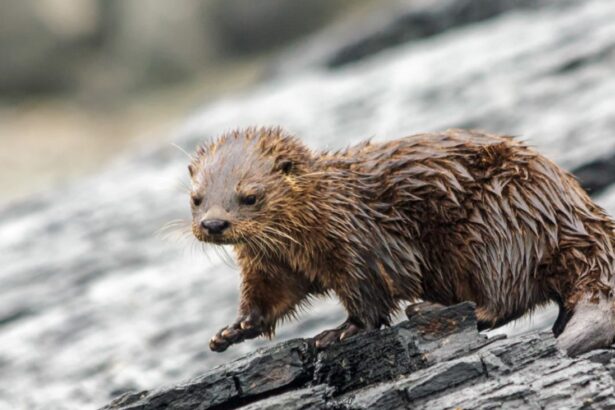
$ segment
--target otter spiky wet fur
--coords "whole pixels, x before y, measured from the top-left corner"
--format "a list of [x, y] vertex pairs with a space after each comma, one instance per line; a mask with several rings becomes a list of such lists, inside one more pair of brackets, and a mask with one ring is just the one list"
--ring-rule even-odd
[[296, 313], [298, 308], [318, 295], [336, 294], [349, 316], [339, 328], [323, 332], [315, 338], [318, 347], [388, 324], [402, 302], [424, 301], [448, 305], [465, 301], [475, 301], [480, 329], [498, 327], [551, 300], [559, 305], [560, 312], [553, 329], [561, 348], [572, 355], [611, 344], [615, 336], [614, 277], [614, 221], [588, 197], [573, 176], [533, 149], [512, 138], [480, 132], [455, 129], [437, 133], [426, 133], [381, 143], [365, 142], [342, 151], [319, 152], [308, 149], [301, 141], [278, 128], [252, 128], [230, 132], [199, 148], [189, 167], [192, 183], [191, 197], [194, 235], [203, 242], [233, 245], [241, 271], [241, 296], [238, 319], [211, 339], [210, 349], [221, 352], [232, 344], [261, 335], [272, 336], [279, 321]]

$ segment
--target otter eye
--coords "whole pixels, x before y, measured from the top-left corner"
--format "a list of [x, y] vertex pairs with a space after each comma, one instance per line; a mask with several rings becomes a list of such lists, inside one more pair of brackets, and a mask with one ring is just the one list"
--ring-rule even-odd
[[199, 206], [202, 202], [202, 197], [193, 195], [192, 197], [191, 195], [191, 201], [194, 206]]
[[242, 196], [240, 199], [241, 204], [246, 205], [254, 205], [256, 202], [256, 196], [254, 195], [248, 195], [246, 196]]
[[291, 160], [289, 160], [285, 159], [287, 160], [282, 160], [278, 165], [278, 166], [280, 170], [283, 174], [288, 174], [292, 171], [293, 167], [293, 164]]

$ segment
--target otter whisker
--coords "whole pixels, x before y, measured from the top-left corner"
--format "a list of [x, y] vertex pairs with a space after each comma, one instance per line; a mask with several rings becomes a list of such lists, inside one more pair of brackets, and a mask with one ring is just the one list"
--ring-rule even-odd
[[263, 250], [265, 255], [269, 254], [277, 256], [278, 255], [277, 251], [267, 239], [261, 238], [257, 241], [261, 246], [261, 250]]
[[269, 236], [262, 236], [264, 237], [260, 237], [260, 240], [263, 245], [273, 254], [278, 257], [280, 256], [280, 243], [276, 244], [276, 239]]
[[235, 262], [233, 258], [228, 252], [226, 246], [217, 245], [213, 247], [214, 251], [218, 257], [227, 267], [232, 268], [236, 268], [236, 266]]
[[245, 245], [247, 246], [251, 253], [255, 255], [255, 259], [258, 264], [261, 264], [263, 260], [263, 254], [261, 251], [260, 247], [253, 242], [249, 241], [245, 241]]
[[179, 219], [177, 220], [169, 221], [157, 230], [155, 231], [154, 235], [164, 240], [168, 240], [179, 241], [183, 240], [187, 237], [190, 237], [192, 233], [191, 225], [189, 221]]
[[185, 155], [188, 159], [192, 161], [195, 158], [185, 150], [182, 147], [175, 143], [170, 143], [170, 145], [178, 150]]
[[279, 235], [300, 246], [301, 245], [297, 240], [293, 238], [289, 235], [283, 232], [279, 229], [275, 228], [272, 226], [269, 226], [265, 227], [265, 230], [270, 232], [274, 234], [275, 235]]
[[264, 262], [266, 254], [265, 250], [264, 250], [262, 245], [257, 241], [247, 241], [246, 243], [248, 246], [250, 250], [254, 255], [255, 259], [255, 263], [260, 265]]
[[188, 184], [185, 180], [179, 178], [173, 181], [173, 183], [174, 189], [178, 192], [182, 193], [182, 194], [186, 193], [190, 193], [192, 190], [192, 186]]
[[192, 222], [188, 220], [180, 219], [175, 219], [177, 220], [173, 220], [169, 221], [162, 225], [162, 227], [157, 231], [161, 231], [163, 232], [169, 230], [182, 229], [186, 228], [191, 229], [192, 225]]

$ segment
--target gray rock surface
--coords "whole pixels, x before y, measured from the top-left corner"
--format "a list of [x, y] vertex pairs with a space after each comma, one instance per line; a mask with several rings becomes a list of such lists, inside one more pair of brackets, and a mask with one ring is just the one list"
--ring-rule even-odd
[[609, 368], [615, 361], [615, 350], [596, 351], [577, 359], [568, 358], [557, 351], [551, 334], [536, 334], [505, 339], [495, 338], [489, 339], [477, 333], [473, 304], [465, 303], [420, 314], [393, 327], [356, 336], [320, 352], [315, 351], [311, 340], [296, 339], [267, 349], [262, 349], [234, 362], [219, 367], [202, 376], [177, 386], [153, 392], [144, 392], [124, 395], [106, 406], [104, 410], [127, 410], [236, 408], [265, 409], [287, 409], [328, 408], [333, 409], [472, 408], [612, 408], [615, 404], [615, 384]]
[[[42, 2], [34, 0], [24, 0], [20, 1], [0, 0], [0, 96], [4, 98], [23, 94], [65, 90], [74, 85], [72, 77], [76, 75], [75, 64], [87, 49], [87, 45], [93, 41], [99, 29], [96, 19], [91, 18], [91, 11], [96, 8], [95, 0], [67, 1], [57, 7], [51, 7], [49, 2]], [[66, 18], [67, 7], [70, 11], [68, 18], [58, 21], [58, 16]]]
[[482, 21], [512, 10], [550, 6], [561, 6], [562, 0], [391, 0], [387, 7], [381, 7], [381, 3], [360, 12], [350, 13], [347, 17], [301, 42], [279, 57], [272, 71], [278, 73], [288, 73], [317, 66], [333, 68], [352, 63], [401, 44], [437, 35], [454, 28]]
[[268, 349], [263, 349], [229, 364], [216, 369], [180, 385], [156, 391], [124, 394], [105, 408], [112, 409], [161, 409], [174, 408], [178, 409], [213, 408], [217, 406], [237, 406], [262, 396], [303, 384], [311, 379], [313, 366], [311, 360], [314, 355], [314, 347], [306, 341], [295, 339]]
[[574, 173], [584, 187], [590, 194], [595, 195], [603, 193], [615, 180], [615, 155], [609, 155], [589, 162], [575, 169]]
[[227, 54], [252, 53], [257, 51], [281, 46], [321, 26], [343, 8], [344, 0], [312, 0], [297, 2], [289, 2], [285, 0], [260, 0], [256, 2], [249, 0], [210, 0], [207, 8], [210, 13], [208, 25], [214, 27], [213, 33], [219, 39], [221, 51]]
[[[118, 161], [101, 173], [0, 209], [0, 408], [97, 408], [125, 391], [149, 390], [204, 374], [215, 366], [272, 343], [257, 339], [234, 347], [222, 354], [211, 353], [207, 347], [208, 338], [235, 318], [238, 283], [236, 268], [223, 264], [212, 250], [210, 259], [186, 232], [189, 215], [188, 196], [180, 185], [187, 182], [186, 157], [171, 145], [153, 147]], [[404, 45], [347, 67], [329, 71], [308, 71], [293, 77], [277, 78], [245, 94], [229, 98], [195, 112], [171, 140], [190, 152], [201, 141], [236, 126], [281, 124], [316, 148], [337, 148], [368, 137], [381, 140], [416, 132], [462, 126], [520, 135], [569, 170], [612, 156], [615, 151], [615, 3], [609, 0], [585, 0], [533, 10], [520, 10]], [[548, 338], [527, 332], [548, 327], [553, 313], [548, 309], [530, 319], [496, 330], [548, 342], [544, 355], [553, 365], [553, 378], [560, 372], [574, 376], [558, 383], [569, 396], [577, 380], [592, 377], [578, 397], [593, 390], [615, 367], [558, 358]], [[475, 387], [477, 407], [489, 397], [514, 405], [561, 403], [543, 377], [534, 378], [530, 362], [520, 371], [499, 376]], [[344, 319], [334, 300], [317, 301], [298, 321], [281, 325], [276, 341], [309, 336]], [[401, 399], [412, 392], [418, 406], [437, 405], [438, 393], [434, 390], [425, 397], [421, 391], [437, 388], [408, 381]], [[461, 364], [443, 365], [442, 371], [460, 381], [474, 376], [473, 358], [467, 354]], [[615, 188], [609, 185], [597, 200], [615, 214]], [[159, 232], [169, 221], [180, 220], [171, 234]], [[292, 402], [306, 392], [278, 396]], [[515, 340], [496, 342], [510, 351]], [[509, 366], [506, 351], [495, 357]], [[421, 373], [439, 383], [436, 373]], [[455, 358], [446, 356], [436, 363], [445, 363]], [[354, 384], [348, 394], [359, 396]]]

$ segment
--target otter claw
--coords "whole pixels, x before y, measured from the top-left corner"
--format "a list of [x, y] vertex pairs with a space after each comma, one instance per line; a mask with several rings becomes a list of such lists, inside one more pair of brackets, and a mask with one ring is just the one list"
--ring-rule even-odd
[[226, 350], [230, 345], [230, 344], [231, 343], [217, 335], [210, 339], [209, 344], [210, 350], [217, 352], [222, 352]]
[[230, 339], [231, 338], [233, 333], [232, 333], [231, 329], [228, 329], [228, 328], [222, 331], [221, 332], [221, 336], [226, 339]]
[[215, 336], [210, 339], [209, 346], [212, 351], [219, 352], [225, 351], [230, 345], [240, 343], [245, 340], [257, 337], [263, 333], [262, 326], [255, 325], [255, 320], [251, 316], [241, 318], [234, 323], [233, 325], [222, 328]]
[[354, 324], [350, 324], [347, 328], [340, 336], [340, 341], [342, 341], [346, 339], [359, 333], [362, 329]]
[[336, 342], [345, 340], [346, 339], [357, 334], [363, 330], [361, 327], [352, 323], [346, 322], [335, 329], [326, 330], [314, 337], [315, 342], [315, 346], [319, 349], [323, 349]]
[[245, 320], [240, 323], [240, 328], [243, 330], [247, 330], [252, 329], [256, 326], [255, 325], [250, 319], [246, 320]]

